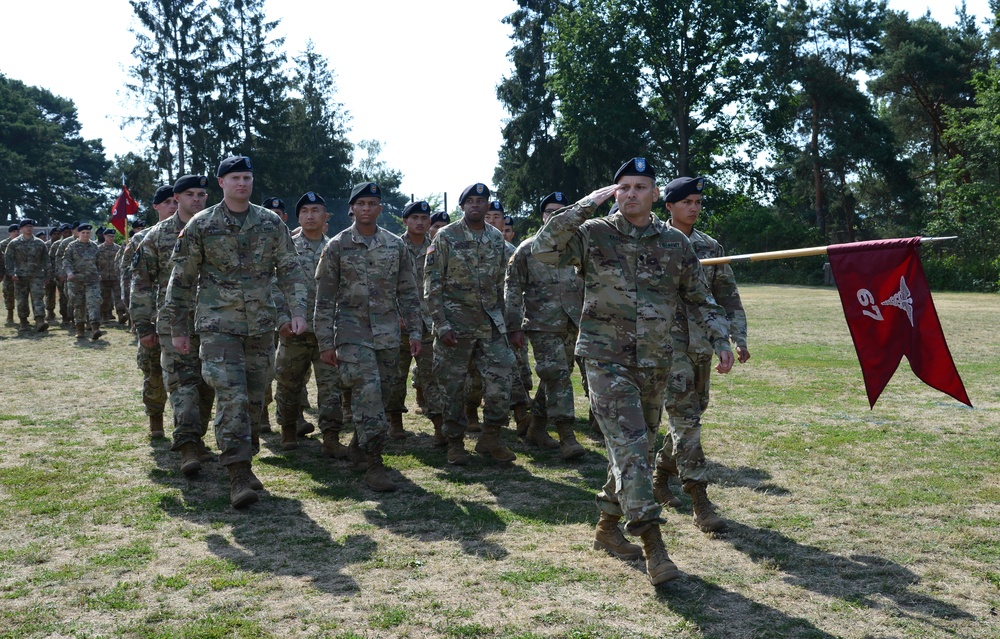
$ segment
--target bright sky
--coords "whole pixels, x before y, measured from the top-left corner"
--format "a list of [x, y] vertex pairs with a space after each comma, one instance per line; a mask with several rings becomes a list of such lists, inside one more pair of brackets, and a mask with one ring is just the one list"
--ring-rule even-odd
[[[501, 123], [506, 114], [496, 98], [495, 86], [509, 71], [510, 28], [500, 21], [517, 8], [515, 0], [376, 0], [320, 3], [313, 0], [269, 0], [265, 7], [270, 18], [282, 20], [276, 34], [285, 37], [285, 51], [295, 56], [311, 37], [337, 74], [338, 99], [352, 115], [351, 140], [377, 139], [383, 143], [382, 159], [405, 174], [401, 190], [418, 198], [447, 191], [450, 204], [466, 185], [480, 181], [491, 184], [501, 140]], [[0, 39], [0, 73], [73, 100], [77, 105], [84, 138], [102, 138], [109, 156], [135, 150], [139, 132], [135, 128], [122, 130], [122, 116], [138, 109], [123, 89], [134, 40], [128, 30], [134, 19], [128, 0], [37, 0], [4, 4], [4, 37]], [[889, 7], [919, 16], [929, 9], [933, 17], [944, 24], [954, 23], [956, 0], [890, 0]], [[968, 0], [970, 14], [989, 17], [988, 0]]]

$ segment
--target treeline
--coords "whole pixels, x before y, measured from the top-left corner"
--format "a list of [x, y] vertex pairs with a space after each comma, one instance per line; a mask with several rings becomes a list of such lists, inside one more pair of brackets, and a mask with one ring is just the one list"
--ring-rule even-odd
[[[501, 81], [496, 93], [509, 112], [494, 180], [505, 206], [529, 217], [528, 227], [541, 224], [533, 203], [553, 189], [578, 197], [607, 182], [617, 166], [630, 156], [644, 155], [658, 166], [665, 181], [675, 176], [710, 176], [705, 225], [733, 254], [909, 235], [957, 235], [960, 239], [923, 249], [925, 266], [934, 287], [964, 290], [996, 290], [1000, 282], [1000, 254], [994, 238], [1000, 237], [1000, 46], [995, 19], [982, 26], [959, 6], [955, 25], [946, 27], [926, 16], [915, 19], [873, 0], [788, 1], [731, 0], [518, 0], [519, 9], [505, 19], [513, 27], [512, 74]], [[757, 264], [740, 270], [741, 279], [812, 284], [822, 279], [822, 259]]]

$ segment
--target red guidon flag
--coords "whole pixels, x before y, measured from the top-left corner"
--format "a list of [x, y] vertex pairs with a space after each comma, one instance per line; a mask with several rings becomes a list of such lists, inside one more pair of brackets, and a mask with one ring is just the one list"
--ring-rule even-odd
[[121, 193], [116, 200], [111, 210], [111, 214], [110, 223], [123, 235], [125, 235], [127, 218], [130, 215], [135, 215], [139, 209], [138, 203], [133, 199], [125, 185], [123, 184]]
[[914, 374], [928, 385], [949, 395], [968, 406], [972, 406], [946, 343], [917, 250], [921, 237], [833, 245], [828, 247], [828, 256], [842, 302], [843, 308], [861, 366], [870, 406], [874, 405], [905, 355]]

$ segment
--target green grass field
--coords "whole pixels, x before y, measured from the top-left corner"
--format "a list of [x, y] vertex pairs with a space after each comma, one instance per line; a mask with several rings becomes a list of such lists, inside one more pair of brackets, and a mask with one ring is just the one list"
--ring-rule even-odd
[[279, 434], [267, 435], [254, 468], [268, 489], [246, 513], [230, 509], [226, 471], [212, 463], [194, 481], [183, 478], [166, 440], [148, 441], [132, 336], [115, 328], [97, 344], [79, 344], [64, 330], [22, 337], [12, 328], [0, 328], [0, 637], [250, 638], [255, 637], [532, 637], [823, 638], [1000, 637], [1000, 354], [996, 346], [1000, 295], [935, 294], [935, 301], [955, 360], [976, 408], [971, 409], [919, 383], [904, 363], [871, 412], [835, 290], [803, 287], [744, 286], [752, 359], [726, 376], [716, 376], [703, 436], [711, 477], [710, 495], [731, 527], [726, 536], [708, 537], [691, 525], [689, 505], [667, 512], [667, 549], [685, 575], [665, 588], [650, 587], [642, 566], [593, 552], [594, 494], [607, 472], [603, 449], [586, 437], [586, 401], [578, 399], [578, 432], [589, 453], [577, 464], [506, 438], [519, 457], [513, 467], [499, 467], [476, 455], [466, 468], [448, 468], [442, 451], [431, 446], [429, 422], [411, 412], [403, 419], [414, 437], [388, 445], [386, 460], [401, 490], [377, 495], [346, 464], [321, 457], [317, 438], [282, 454]]

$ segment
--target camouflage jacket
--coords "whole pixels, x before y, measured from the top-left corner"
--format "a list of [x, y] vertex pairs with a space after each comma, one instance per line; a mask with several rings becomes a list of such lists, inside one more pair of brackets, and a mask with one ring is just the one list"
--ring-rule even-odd
[[409, 330], [409, 339], [420, 340], [422, 335], [419, 297], [413, 273], [413, 264], [401, 238], [381, 228], [374, 234], [371, 246], [366, 245], [354, 224], [332, 238], [324, 250], [316, 271], [317, 288], [314, 321], [314, 328], [321, 353], [346, 344], [363, 346], [379, 350], [400, 348], [401, 318]]
[[119, 275], [117, 262], [119, 255], [119, 246], [116, 244], [109, 245], [105, 243], [100, 243], [98, 251], [98, 268], [101, 280], [115, 280], [119, 279]]
[[64, 259], [66, 251], [69, 245], [74, 242], [76, 239], [72, 234], [54, 244], [50, 251], [55, 251], [54, 256], [52, 260], [54, 264], [54, 272], [56, 276], [65, 277], [66, 273]]
[[131, 283], [132, 263], [134, 259], [135, 252], [145, 236], [150, 229], [147, 228], [134, 234], [123, 247], [118, 258], [118, 264], [121, 281], [122, 291], [127, 290]]
[[23, 236], [19, 236], [9, 242], [4, 252], [5, 269], [8, 276], [26, 277], [32, 277], [46, 280], [50, 278], [48, 257], [45, 244], [41, 239], [34, 237], [27, 239]]
[[[703, 266], [707, 284], [716, 302], [725, 310], [729, 324], [729, 339], [738, 346], [747, 347], [747, 320], [731, 266], [727, 264]], [[675, 340], [675, 347], [694, 354], [711, 355], [713, 351], [707, 335], [702, 331], [700, 326], [691, 319], [691, 309], [685, 305], [679, 308], [672, 329]], [[725, 252], [722, 246], [712, 237], [694, 228], [689, 239], [698, 258], [702, 259], [725, 256]]]
[[486, 339], [492, 336], [494, 327], [501, 333], [506, 334], [503, 299], [503, 287], [506, 270], [505, 241], [501, 233], [488, 224], [479, 238], [469, 229], [464, 218], [441, 228], [427, 250], [425, 259], [424, 292], [436, 335], [441, 336], [452, 330], [458, 338]]
[[569, 266], [559, 268], [544, 264], [531, 254], [531, 237], [518, 246], [507, 267], [505, 294], [507, 316], [511, 330], [518, 330], [562, 333], [576, 330], [580, 322], [584, 292], [583, 281], [575, 267]]
[[[133, 250], [133, 255], [129, 269], [131, 274], [129, 314], [140, 337], [155, 333], [162, 335], [170, 335], [171, 331], [169, 323], [160, 311], [165, 303], [166, 291], [172, 269], [171, 258], [178, 236], [184, 225], [177, 213], [142, 232], [140, 242]], [[194, 331], [193, 310], [188, 314], [189, 322], [189, 333]]]
[[6, 248], [12, 239], [6, 238], [0, 241], [0, 272], [2, 272], [2, 277], [5, 279], [9, 278], [6, 272], [5, 255]]
[[645, 229], [636, 228], [619, 212], [603, 218], [586, 219], [596, 208], [593, 202], [585, 199], [553, 216], [532, 241], [532, 253], [541, 262], [562, 267], [572, 265], [578, 268], [585, 282], [582, 316], [576, 350], [578, 356], [638, 367], [670, 368], [674, 342], [670, 330], [680, 302], [691, 306], [693, 321], [701, 325], [717, 351], [729, 350], [727, 321], [723, 309], [716, 304], [704, 280], [704, 273], [689, 241], [684, 235], [654, 217]]
[[93, 241], [83, 242], [75, 240], [66, 246], [63, 256], [63, 270], [66, 275], [72, 273], [74, 277], [73, 282], [80, 283], [91, 283], [100, 281], [97, 263], [98, 247]]
[[[315, 275], [324, 249], [329, 241], [324, 235], [317, 247], [301, 233], [293, 239], [293, 244], [297, 252], [299, 262], [306, 277], [307, 294], [306, 317], [309, 332], [313, 331], [313, 322], [316, 299], [316, 282]], [[290, 310], [275, 281], [272, 281], [272, 292], [277, 308], [277, 327], [291, 320]]]
[[424, 236], [423, 243], [419, 245], [415, 244], [409, 239], [408, 235], [404, 233], [401, 237], [410, 255], [411, 260], [414, 266], [414, 274], [416, 284], [420, 298], [420, 307], [422, 322], [424, 328], [425, 334], [431, 334], [433, 330], [432, 320], [429, 312], [424, 294], [424, 281], [425, 259], [426, 253], [431, 244], [428, 236]]
[[276, 214], [253, 203], [242, 225], [221, 202], [195, 214], [180, 233], [172, 254], [173, 266], [162, 311], [174, 337], [189, 335], [187, 315], [195, 304], [195, 331], [241, 335], [257, 335], [275, 330], [276, 310], [268, 288], [275, 272], [280, 286], [289, 303], [292, 316], [305, 318], [307, 293], [305, 279], [288, 230]]

